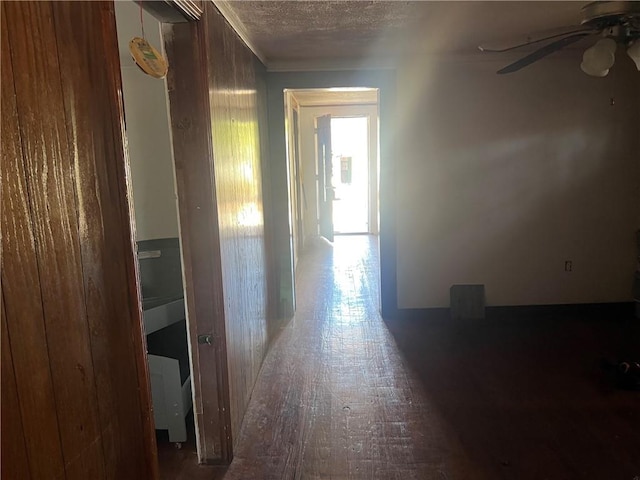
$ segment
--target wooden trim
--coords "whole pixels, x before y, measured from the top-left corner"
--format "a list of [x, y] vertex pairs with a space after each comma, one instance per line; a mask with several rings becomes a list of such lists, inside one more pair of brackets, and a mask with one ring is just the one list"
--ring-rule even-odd
[[114, 158], [122, 160], [115, 163], [115, 176], [118, 182], [119, 197], [121, 201], [120, 208], [120, 219], [123, 226], [124, 264], [128, 280], [127, 285], [131, 323], [130, 328], [137, 370], [141, 410], [140, 415], [142, 426], [144, 443], [143, 448], [147, 471], [151, 479], [159, 479], [157, 446], [152, 404], [149, 368], [147, 360], [147, 346], [140, 299], [140, 277], [135, 234], [135, 216], [129, 154], [128, 154], [123, 95], [119, 58], [117, 33], [115, 26], [115, 8], [113, 3], [107, 2], [107, 6], [103, 7], [102, 13], [103, 19], [102, 23], [105, 37], [105, 48], [110, 51], [107, 59], [110, 63], [108, 83], [111, 109], [111, 123], [114, 127]]
[[141, 5], [143, 9], [155, 17], [159, 21], [165, 23], [185, 23], [191, 21], [199, 21], [203, 13], [202, 4], [202, 0], [134, 0], [134, 3]]
[[203, 15], [202, 0], [170, 0], [172, 4], [184, 14], [189, 20], [196, 21], [200, 19]]
[[[167, 57], [172, 66], [167, 77], [177, 190], [189, 336], [199, 459], [203, 463], [229, 462], [232, 457], [232, 447], [228, 399], [228, 374], [226, 348], [225, 317], [218, 216], [212, 156], [211, 129], [207, 75], [206, 40], [206, 19], [196, 24], [162, 25]], [[202, 334], [213, 334], [214, 345], [200, 345], [197, 338]]]

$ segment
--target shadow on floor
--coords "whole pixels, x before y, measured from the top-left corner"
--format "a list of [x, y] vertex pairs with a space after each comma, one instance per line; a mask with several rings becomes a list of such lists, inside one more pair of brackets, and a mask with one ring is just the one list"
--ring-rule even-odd
[[602, 368], [602, 360], [615, 361], [640, 357], [640, 321], [632, 318], [609, 318], [598, 315], [576, 317], [569, 315], [558, 317], [550, 314], [541, 318], [500, 318], [470, 322], [434, 321], [418, 318], [390, 321], [386, 322], [408, 366], [419, 378], [429, 398], [452, 433], [458, 437], [466, 454], [477, 468], [473, 478], [556, 479], [595, 479], [606, 478], [635, 479], [640, 473], [640, 393], [616, 388], [611, 374]]
[[214, 480], [223, 478], [228, 466], [198, 465], [193, 414], [191, 411], [186, 418], [187, 422], [187, 441], [182, 444], [180, 449], [175, 444], [169, 441], [167, 430], [160, 430], [156, 431], [156, 436], [160, 474], [160, 480]]

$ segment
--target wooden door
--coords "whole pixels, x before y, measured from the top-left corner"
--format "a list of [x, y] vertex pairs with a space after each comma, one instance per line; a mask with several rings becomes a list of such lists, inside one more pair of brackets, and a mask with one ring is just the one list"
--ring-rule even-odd
[[3, 479], [157, 479], [157, 458], [137, 284], [128, 187], [128, 163], [124, 146], [119, 60], [113, 4], [109, 2], [1, 2], [2, 214], [2, 457], [1, 474]]
[[331, 116], [328, 115], [317, 118], [317, 160], [318, 210], [319, 234], [330, 241], [334, 241], [333, 214], [333, 204], [335, 193], [332, 183], [332, 161], [331, 138]]

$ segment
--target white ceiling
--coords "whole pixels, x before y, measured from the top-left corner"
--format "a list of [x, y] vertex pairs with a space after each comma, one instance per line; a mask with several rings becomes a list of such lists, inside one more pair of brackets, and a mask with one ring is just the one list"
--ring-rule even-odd
[[578, 25], [580, 21], [580, 9], [586, 2], [564, 1], [535, 2], [485, 1], [355, 1], [351, 0], [331, 1], [312, 1], [290, 0], [281, 1], [213, 0], [225, 16], [268, 67], [272, 69], [357, 66], [393, 66], [395, 60], [406, 54], [417, 53], [432, 55], [482, 55], [477, 49], [478, 44], [524, 41], [533, 33], [568, 25]]

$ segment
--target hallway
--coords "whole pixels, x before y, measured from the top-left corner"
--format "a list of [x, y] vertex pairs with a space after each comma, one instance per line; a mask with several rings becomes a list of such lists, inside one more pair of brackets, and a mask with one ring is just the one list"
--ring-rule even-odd
[[375, 479], [445, 478], [441, 472], [451, 471], [450, 461], [457, 460], [448, 443], [443, 447], [443, 434], [419, 383], [403, 363], [400, 353], [378, 312], [378, 281], [377, 236], [337, 236], [333, 247], [320, 241], [301, 261], [298, 271], [298, 305], [295, 317], [276, 341], [265, 362], [248, 410], [235, 459], [224, 479], [308, 479], [323, 478]]
[[640, 325], [632, 319], [599, 316], [597, 312], [578, 317], [550, 315], [546, 318], [498, 318], [472, 323], [419, 319], [384, 322], [378, 314], [377, 237], [337, 236], [334, 245], [320, 241], [300, 260], [298, 279], [298, 306], [296, 315], [275, 340], [267, 356], [251, 398], [232, 464], [228, 467], [195, 466], [193, 454], [166, 478], [243, 480], [334, 479], [585, 479], [617, 478], [632, 480], [640, 471], [640, 393], [615, 389], [599, 367], [600, 358], [624, 358], [634, 354], [640, 339]]
[[464, 467], [465, 461], [456, 453], [455, 440], [443, 442], [445, 434], [418, 380], [405, 365], [393, 338], [378, 312], [379, 296], [377, 236], [336, 236], [334, 246], [321, 239], [301, 257], [297, 277], [297, 314], [275, 340], [266, 358], [252, 396], [232, 463], [226, 472], [224, 467], [190, 466], [185, 461], [178, 479], [222, 478], [226, 480], [267, 479], [397, 479], [448, 478], [445, 472]]

